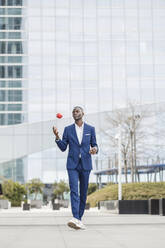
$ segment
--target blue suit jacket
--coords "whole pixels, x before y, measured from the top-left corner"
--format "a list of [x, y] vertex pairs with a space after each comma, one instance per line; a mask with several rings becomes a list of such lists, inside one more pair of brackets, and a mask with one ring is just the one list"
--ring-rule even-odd
[[74, 169], [78, 165], [79, 159], [79, 154], [81, 154], [82, 165], [84, 170], [89, 170], [93, 169], [92, 167], [92, 163], [91, 154], [89, 153], [90, 147], [97, 147], [97, 154], [98, 152], [98, 146], [96, 142], [95, 128], [94, 127], [89, 125], [84, 122], [84, 127], [82, 141], [80, 145], [78, 139], [76, 132], [75, 125], [75, 124], [70, 125], [64, 128], [64, 131], [63, 136], [61, 141], [61, 139], [57, 141], [56, 139], [56, 142], [61, 151], [63, 151], [64, 152], [67, 148], [68, 143], [69, 145], [69, 150], [67, 160], [67, 169]]

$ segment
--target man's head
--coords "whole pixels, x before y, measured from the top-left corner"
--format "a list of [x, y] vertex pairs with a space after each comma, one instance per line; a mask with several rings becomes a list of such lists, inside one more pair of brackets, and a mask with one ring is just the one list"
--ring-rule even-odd
[[84, 111], [82, 107], [78, 106], [76, 106], [73, 108], [72, 115], [75, 121], [77, 121], [81, 119], [82, 119], [83, 115], [84, 115]]

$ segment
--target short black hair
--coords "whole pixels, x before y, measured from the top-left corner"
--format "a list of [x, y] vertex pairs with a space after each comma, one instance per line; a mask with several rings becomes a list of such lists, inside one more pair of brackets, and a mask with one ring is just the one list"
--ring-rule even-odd
[[81, 110], [84, 114], [84, 111], [82, 107], [80, 106], [76, 106], [74, 107], [72, 112], [77, 108], [81, 109]]

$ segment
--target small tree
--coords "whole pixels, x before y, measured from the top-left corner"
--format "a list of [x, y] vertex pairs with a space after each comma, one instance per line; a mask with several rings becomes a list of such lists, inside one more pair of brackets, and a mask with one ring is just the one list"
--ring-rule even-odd
[[110, 115], [106, 116], [106, 120], [108, 124], [109, 128], [106, 130], [102, 129], [101, 132], [104, 136], [108, 143], [108, 148], [112, 154], [113, 152], [116, 156], [116, 151], [118, 148], [118, 143], [116, 139], [117, 128], [121, 125], [122, 131], [122, 143], [121, 150], [124, 163], [124, 168], [125, 180], [126, 184], [128, 181], [127, 174], [128, 166], [131, 170], [131, 178], [134, 183], [134, 176], [136, 173], [137, 158], [142, 154], [146, 153], [145, 145], [145, 141], [146, 141], [149, 135], [149, 130], [147, 130], [145, 123], [146, 118], [150, 116], [150, 113], [147, 108], [145, 109], [138, 108], [137, 105], [130, 103], [128, 108], [124, 109], [114, 110]]
[[11, 205], [14, 206], [20, 206], [24, 196], [26, 194], [26, 190], [24, 185], [21, 185], [21, 184], [17, 182], [13, 182], [12, 180], [8, 180], [3, 183], [3, 193], [6, 198], [11, 201]]
[[31, 180], [26, 184], [26, 185], [30, 194], [34, 194], [35, 195], [34, 199], [36, 200], [37, 199], [37, 195], [40, 194], [44, 193], [43, 192], [44, 185], [41, 181], [41, 180], [36, 178]]
[[54, 189], [54, 193], [53, 191], [54, 197], [52, 198], [56, 199], [54, 198], [59, 198], [63, 200], [64, 198], [63, 193], [65, 192], [69, 192], [69, 187], [67, 183], [63, 180], [62, 181], [61, 179], [59, 183], [55, 182], [53, 185]]

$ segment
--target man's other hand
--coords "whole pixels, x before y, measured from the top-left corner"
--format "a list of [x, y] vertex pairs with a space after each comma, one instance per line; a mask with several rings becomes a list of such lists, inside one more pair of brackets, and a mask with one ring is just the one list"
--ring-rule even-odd
[[92, 154], [96, 154], [97, 150], [97, 148], [95, 147], [91, 147], [89, 153]]

